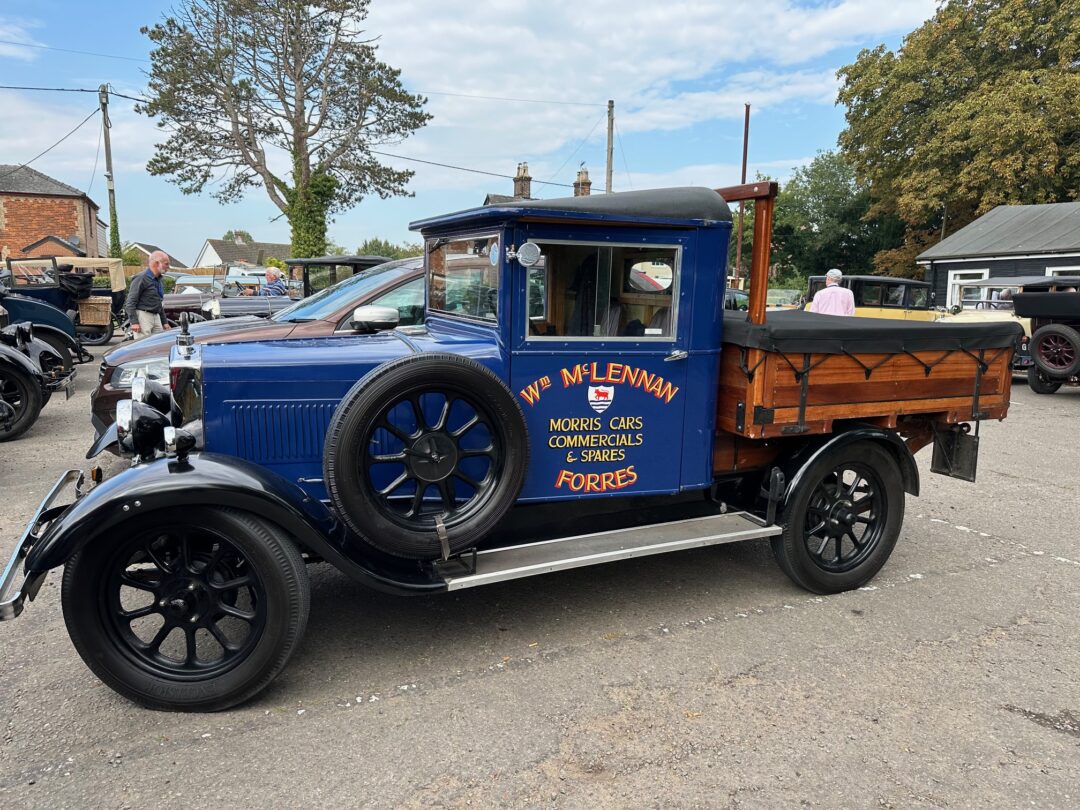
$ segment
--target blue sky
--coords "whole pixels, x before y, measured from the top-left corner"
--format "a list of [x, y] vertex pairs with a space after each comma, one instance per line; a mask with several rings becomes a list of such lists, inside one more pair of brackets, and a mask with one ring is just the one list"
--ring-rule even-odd
[[[614, 191], [680, 185], [726, 185], [738, 182], [744, 101], [753, 104], [748, 175], [762, 172], [782, 179], [820, 150], [833, 148], [843, 124], [843, 111], [835, 106], [836, 68], [851, 62], [862, 48], [899, 46], [903, 36], [934, 13], [935, 0], [846, 0], [801, 3], [779, 0], [492, 0], [468, 6], [429, 0], [373, 0], [365, 29], [379, 38], [381, 59], [400, 69], [407, 88], [429, 94], [428, 109], [435, 117], [426, 129], [386, 152], [509, 175], [520, 161], [528, 161], [533, 178], [569, 184], [583, 161], [598, 191], [603, 189], [606, 129], [603, 119], [608, 97], [617, 103]], [[95, 5], [57, 0], [5, 0], [0, 6], [0, 40], [129, 57], [116, 59], [0, 43], [0, 85], [90, 88], [107, 81], [120, 93], [140, 94], [151, 48], [139, 28], [157, 21], [173, 2], [117, 0]], [[204, 239], [240, 227], [262, 240], [288, 242], [288, 225], [262, 191], [253, 190], [243, 202], [225, 206], [206, 195], [185, 196], [164, 178], [148, 176], [144, 168], [160, 135], [153, 122], [132, 112], [130, 102], [114, 98], [112, 135], [121, 238], [160, 244], [183, 261], [192, 262]], [[352, 250], [368, 236], [410, 241], [410, 220], [481, 204], [486, 192], [510, 193], [512, 181], [402, 161], [388, 161], [397, 167], [414, 169], [413, 197], [390, 200], [367, 199], [329, 225], [332, 240]], [[97, 105], [93, 94], [0, 90], [0, 163], [24, 163], [70, 130]], [[90, 194], [108, 216], [97, 118], [32, 166]], [[534, 197], [564, 196], [570, 189], [534, 184]], [[559, 104], [484, 99], [477, 96], [568, 102]]]

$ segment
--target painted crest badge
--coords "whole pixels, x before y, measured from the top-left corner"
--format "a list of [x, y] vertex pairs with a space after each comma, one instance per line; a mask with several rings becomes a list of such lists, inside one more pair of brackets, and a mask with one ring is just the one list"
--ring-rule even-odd
[[607, 410], [613, 402], [615, 386], [588, 386], [588, 400], [591, 407], [595, 412], [601, 414]]

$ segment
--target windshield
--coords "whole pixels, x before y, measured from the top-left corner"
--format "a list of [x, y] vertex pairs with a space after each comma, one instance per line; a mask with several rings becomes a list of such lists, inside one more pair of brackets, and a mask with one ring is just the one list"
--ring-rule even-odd
[[960, 285], [960, 293], [961, 309], [999, 310], [1012, 311], [1013, 307], [1012, 297], [1017, 288], [1003, 285], [999, 287], [981, 286], [966, 286]]
[[498, 234], [477, 235], [429, 240], [427, 245], [429, 274], [429, 308], [439, 311], [486, 320], [495, 320], [498, 298], [500, 252]]
[[276, 313], [272, 318], [275, 322], [295, 322], [327, 319], [349, 304], [353, 301], [398, 276], [403, 277], [422, 266], [422, 259], [417, 257], [385, 263], [363, 271], [294, 304]]

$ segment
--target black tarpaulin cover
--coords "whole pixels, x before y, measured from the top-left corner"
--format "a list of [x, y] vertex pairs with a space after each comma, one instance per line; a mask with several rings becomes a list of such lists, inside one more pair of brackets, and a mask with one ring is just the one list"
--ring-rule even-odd
[[1024, 331], [1017, 321], [967, 323], [952, 323], [947, 319], [931, 322], [826, 315], [796, 310], [767, 312], [765, 324], [759, 325], [749, 324], [745, 312], [725, 310], [722, 341], [745, 347], [792, 354], [799, 353], [841, 354], [846, 353], [898, 353], [902, 352], [993, 349], [1011, 346]]

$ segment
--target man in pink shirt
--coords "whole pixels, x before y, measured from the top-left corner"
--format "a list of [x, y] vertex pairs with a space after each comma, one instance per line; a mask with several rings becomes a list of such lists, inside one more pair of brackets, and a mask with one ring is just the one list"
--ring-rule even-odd
[[855, 312], [854, 294], [840, 284], [843, 277], [840, 270], [833, 268], [826, 273], [826, 287], [818, 292], [811, 302], [810, 311], [821, 314], [848, 316], [853, 316]]

